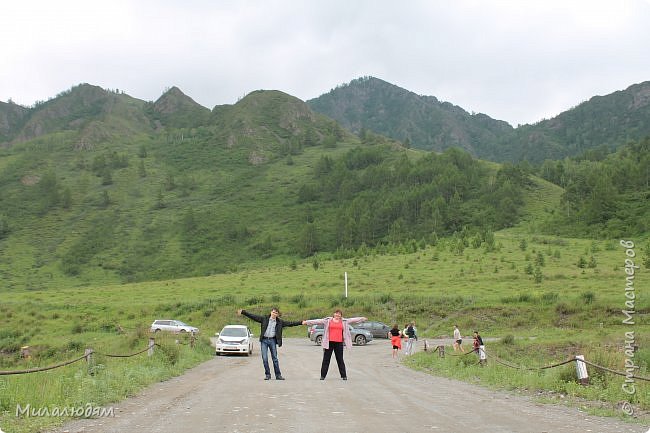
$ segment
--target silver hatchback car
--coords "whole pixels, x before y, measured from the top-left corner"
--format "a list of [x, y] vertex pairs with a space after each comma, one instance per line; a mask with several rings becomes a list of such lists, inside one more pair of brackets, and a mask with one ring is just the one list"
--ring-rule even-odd
[[190, 333], [195, 334], [199, 332], [198, 328], [191, 326], [181, 321], [176, 320], [164, 319], [160, 319], [153, 322], [150, 328], [150, 332], [157, 332], [164, 331], [176, 333]]

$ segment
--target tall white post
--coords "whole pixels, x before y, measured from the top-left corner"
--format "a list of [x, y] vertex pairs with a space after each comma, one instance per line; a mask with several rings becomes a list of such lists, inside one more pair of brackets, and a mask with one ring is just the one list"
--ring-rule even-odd
[[345, 287], [345, 298], [349, 297], [348, 296], [348, 283], [347, 272], [344, 273]]

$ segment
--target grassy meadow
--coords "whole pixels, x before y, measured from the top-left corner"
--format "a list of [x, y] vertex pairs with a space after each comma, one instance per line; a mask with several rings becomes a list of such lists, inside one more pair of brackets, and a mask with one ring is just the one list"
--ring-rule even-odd
[[[1, 294], [0, 315], [4, 320], [0, 333], [0, 371], [50, 365], [82, 356], [86, 347], [98, 352], [89, 364], [84, 361], [53, 370], [23, 375], [0, 375], [0, 426], [7, 432], [33, 432], [64, 420], [56, 417], [16, 417], [16, 405], [63, 407], [109, 404], [136, 393], [143, 386], [172, 376], [213, 356], [208, 338], [227, 323], [248, 323], [236, 314], [238, 307], [265, 314], [271, 306], [278, 306], [287, 320], [321, 317], [340, 306], [346, 316], [361, 315], [390, 324], [416, 320], [420, 338], [449, 337], [456, 323], [471, 347], [471, 332], [477, 328], [484, 338], [499, 338], [486, 344], [488, 352], [514, 365], [537, 367], [563, 361], [575, 355], [617, 371], [624, 371], [626, 334], [633, 331], [638, 349], [634, 356], [637, 375], [647, 377], [650, 360], [648, 316], [650, 301], [645, 292], [649, 282], [641, 259], [647, 240], [635, 239], [635, 261], [640, 267], [635, 275], [634, 325], [623, 323], [626, 298], [625, 250], [617, 240], [599, 241], [529, 235], [519, 228], [497, 232], [491, 245], [470, 239], [464, 244], [453, 238], [439, 239], [436, 245], [420, 249], [415, 245], [386, 248], [380, 253], [370, 250], [342, 259], [325, 254], [301, 261], [197, 278], [56, 290], [5, 291]], [[406, 361], [411, 366], [438, 374], [500, 388], [536, 394], [544, 401], [567, 401], [606, 415], [624, 416], [619, 408], [622, 401], [630, 402], [638, 419], [647, 421], [650, 399], [647, 381], [635, 380], [636, 392], [630, 396], [620, 389], [626, 378], [589, 368], [590, 386], [577, 385], [574, 363], [544, 371], [511, 369], [490, 361], [486, 367], [477, 367], [475, 356], [438, 358], [437, 354], [420, 353]], [[143, 354], [128, 358], [110, 358], [100, 354], [130, 354], [147, 347], [149, 323], [158, 318], [175, 318], [201, 328], [201, 335], [193, 349], [186, 339], [161, 338], [153, 357]], [[304, 337], [303, 327], [287, 328], [287, 337]], [[20, 359], [21, 346], [31, 346], [32, 360]], [[344, 272], [348, 273], [348, 298], [344, 298]]]

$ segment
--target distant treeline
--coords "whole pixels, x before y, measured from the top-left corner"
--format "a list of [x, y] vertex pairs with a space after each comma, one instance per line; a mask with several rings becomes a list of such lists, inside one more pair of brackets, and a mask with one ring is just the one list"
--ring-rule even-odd
[[441, 154], [432, 153], [412, 162], [403, 152], [397, 160], [385, 146], [352, 149], [339, 159], [322, 156], [314, 169], [313, 180], [299, 188], [298, 202], [311, 204], [314, 209], [324, 206], [336, 208], [334, 219], [323, 221], [315, 212], [308, 218], [299, 241], [299, 253], [306, 256], [320, 250], [354, 249], [364, 245], [372, 247], [382, 243], [402, 243], [412, 240], [428, 240], [432, 237], [449, 235], [470, 226], [478, 230], [505, 228], [516, 223], [521, 212], [524, 189], [530, 182], [523, 169], [507, 164], [497, 170], [491, 169], [463, 151], [453, 148]]
[[614, 153], [609, 153], [603, 148], [589, 151], [579, 157], [569, 158], [559, 161], [544, 161], [539, 170], [540, 176], [566, 189], [562, 199], [562, 212], [557, 213], [547, 230], [562, 234], [584, 235], [607, 238], [637, 235], [650, 232], [650, 136], [645, 139], [627, 144]]

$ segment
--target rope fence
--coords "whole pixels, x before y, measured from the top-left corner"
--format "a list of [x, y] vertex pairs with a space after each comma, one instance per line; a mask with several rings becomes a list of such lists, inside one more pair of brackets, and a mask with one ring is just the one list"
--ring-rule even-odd
[[106, 354], [99, 352], [92, 352], [100, 356], [104, 356], [112, 358], [126, 358], [136, 356], [143, 353], [148, 351], [151, 350], [152, 346], [162, 347], [156, 343], [152, 344], [154, 345], [148, 346], [142, 350], [134, 353], [125, 355], [113, 354]]
[[89, 363], [92, 354], [94, 354], [111, 358], [127, 358], [139, 355], [145, 352], [149, 352], [149, 356], [152, 356], [154, 347], [162, 347], [151, 339], [148, 346], [144, 349], [131, 354], [108, 354], [94, 351], [93, 349], [86, 349], [84, 355], [74, 359], [49, 366], [18, 370], [10, 370], [0, 371], [0, 376], [7, 375], [27, 374], [51, 370], [69, 365], [85, 359]]
[[[488, 352], [483, 348], [480, 349], [487, 359], [488, 356], [498, 364], [509, 368], [528, 371], [539, 371], [554, 368], [574, 362], [588, 365], [599, 370], [622, 376], [628, 379], [636, 379], [644, 381], [650, 381], [650, 378], [641, 376], [627, 372], [617, 371], [594, 363], [584, 359], [580, 356], [574, 356], [564, 361], [538, 367], [531, 367], [519, 366], [503, 360], [493, 354]], [[459, 354], [450, 353], [450, 356], [461, 357], [471, 354], [478, 354], [477, 349]], [[444, 357], [444, 346], [438, 345], [434, 350], [428, 353], [432, 354], [439, 350], [440, 357]], [[425, 352], [428, 346], [425, 339]]]
[[564, 361], [539, 367], [528, 367], [511, 365], [505, 362], [494, 355], [485, 351], [486, 355], [495, 360], [495, 362], [510, 368], [531, 371], [535, 371], [548, 369], [558, 367], [573, 362], [581, 362], [597, 369], [629, 378], [639, 379], [645, 381], [650, 381], [650, 378], [627, 373], [614, 370], [594, 363], [577, 357], [577, 355]]
[[88, 354], [84, 354], [84, 355], [78, 358], [51, 366], [34, 368], [21, 370], [14, 370], [0, 371], [0, 375], [26, 374], [31, 373], [45, 371], [54, 369], [66, 366], [72, 364], [81, 360], [87, 358]]

